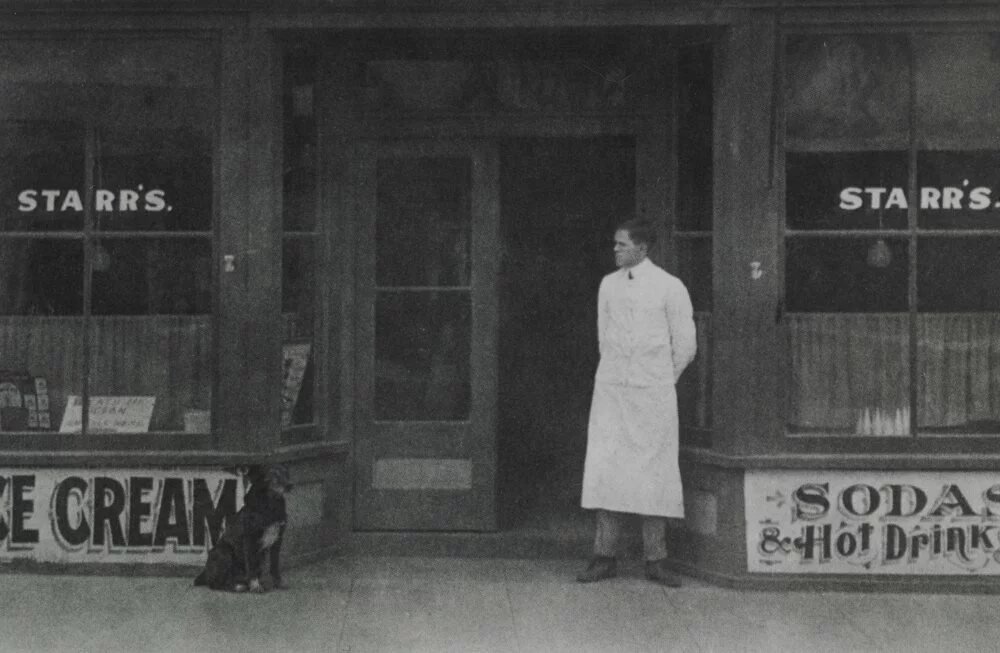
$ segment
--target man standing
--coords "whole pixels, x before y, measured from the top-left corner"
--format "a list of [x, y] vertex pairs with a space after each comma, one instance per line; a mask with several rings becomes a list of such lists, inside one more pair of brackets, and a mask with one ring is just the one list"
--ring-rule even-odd
[[621, 224], [615, 234], [615, 259], [619, 270], [603, 277], [598, 296], [598, 335], [600, 354], [591, 407], [581, 506], [597, 510], [594, 555], [587, 569], [576, 576], [579, 582], [594, 582], [616, 575], [616, 551], [623, 513], [641, 514], [646, 578], [671, 587], [680, 586], [680, 578], [666, 567], [666, 518], [683, 518], [682, 488], [678, 462], [678, 419], [675, 383], [696, 354], [696, 336], [691, 299], [683, 283], [646, 258], [656, 236], [651, 225], [635, 219]]

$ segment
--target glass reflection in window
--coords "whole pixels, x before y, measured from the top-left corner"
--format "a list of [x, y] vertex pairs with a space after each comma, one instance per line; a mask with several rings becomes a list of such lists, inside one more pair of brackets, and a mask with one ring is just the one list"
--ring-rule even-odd
[[376, 284], [383, 287], [396, 286], [469, 286], [471, 276], [470, 204], [471, 168], [469, 159], [420, 157], [415, 158], [381, 159], [378, 164], [378, 217], [376, 225], [376, 243], [378, 254], [376, 266]]
[[468, 292], [404, 291], [383, 291], [378, 293], [376, 303], [376, 387], [375, 408], [376, 418], [382, 420], [468, 420], [471, 398], [470, 375], [470, 358], [471, 310]]

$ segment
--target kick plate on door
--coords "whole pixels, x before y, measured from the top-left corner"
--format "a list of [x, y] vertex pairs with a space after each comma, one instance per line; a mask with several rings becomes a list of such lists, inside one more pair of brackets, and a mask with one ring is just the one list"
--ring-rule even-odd
[[472, 488], [472, 461], [467, 459], [407, 458], [387, 458], [375, 461], [373, 473], [373, 488], [379, 490], [468, 490]]

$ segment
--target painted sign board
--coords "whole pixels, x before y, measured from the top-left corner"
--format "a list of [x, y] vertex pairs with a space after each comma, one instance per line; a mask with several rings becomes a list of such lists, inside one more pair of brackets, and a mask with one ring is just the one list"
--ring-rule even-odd
[[205, 563], [207, 552], [220, 536], [227, 520], [241, 507], [246, 488], [244, 478], [235, 474], [212, 470], [123, 470], [0, 468], [0, 564], [20, 559], [62, 563], [163, 563], [197, 565]]
[[982, 472], [800, 471], [748, 470], [745, 476], [746, 551], [748, 571], [771, 574], [833, 574], [1000, 575], [1000, 473]]

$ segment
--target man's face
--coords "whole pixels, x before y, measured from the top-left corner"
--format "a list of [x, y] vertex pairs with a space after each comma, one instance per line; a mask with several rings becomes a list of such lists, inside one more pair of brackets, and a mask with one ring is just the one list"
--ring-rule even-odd
[[632, 267], [639, 263], [646, 257], [648, 248], [646, 244], [642, 244], [638, 245], [633, 242], [629, 233], [625, 230], [618, 230], [615, 234], [615, 242], [614, 249], [616, 265], [620, 268], [627, 268]]

